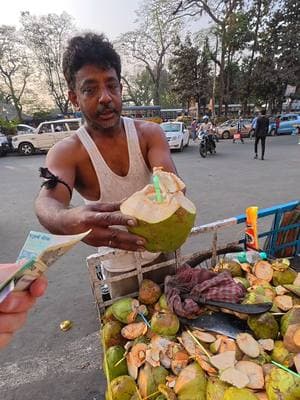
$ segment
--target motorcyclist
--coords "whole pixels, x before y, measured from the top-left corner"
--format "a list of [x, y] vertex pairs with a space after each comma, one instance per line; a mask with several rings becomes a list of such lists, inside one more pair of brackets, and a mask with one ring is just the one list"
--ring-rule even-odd
[[211, 144], [213, 149], [217, 148], [216, 147], [214, 130], [213, 129], [213, 125], [208, 116], [204, 116], [203, 119], [203, 121], [200, 126], [198, 132], [198, 137], [200, 138], [202, 134], [206, 134], [208, 138], [209, 143]]

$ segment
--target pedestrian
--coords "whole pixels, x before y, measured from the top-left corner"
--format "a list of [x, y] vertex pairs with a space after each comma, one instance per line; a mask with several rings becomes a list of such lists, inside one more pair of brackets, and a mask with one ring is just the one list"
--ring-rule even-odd
[[195, 141], [197, 137], [197, 120], [195, 119], [194, 118], [191, 124], [191, 135], [194, 142], [195, 142]]
[[[55, 144], [47, 154], [46, 167], [56, 177], [50, 181], [51, 185], [43, 186], [36, 200], [35, 208], [39, 221], [50, 232], [56, 234], [74, 234], [92, 229], [92, 231], [83, 241], [89, 245], [99, 247], [99, 254], [106, 254], [109, 248], [116, 249], [112, 258], [102, 263], [104, 277], [116, 277], [122, 272], [133, 271], [139, 264], [147, 265], [165, 260], [162, 254], [145, 252], [145, 239], [129, 233], [126, 228], [137, 224], [136, 219], [123, 215], [119, 210], [120, 202], [151, 182], [153, 167], [162, 167], [165, 171], [177, 174], [164, 132], [158, 124], [147, 121], [137, 120], [121, 117], [122, 103], [121, 65], [120, 58], [110, 42], [102, 35], [88, 33], [70, 39], [63, 56], [63, 71], [68, 87], [69, 98], [74, 107], [82, 111], [84, 123], [73, 135]], [[111, 284], [111, 296], [116, 297], [132, 292], [138, 287], [136, 277]], [[70, 203], [74, 188], [84, 200], [85, 205], [72, 207]], [[155, 270], [155, 276], [159, 279], [160, 271]], [[164, 268], [164, 273], [168, 273], [168, 268]]]
[[254, 117], [251, 123], [250, 137], [249, 135], [250, 139], [252, 139], [254, 137], [254, 133], [256, 128], [256, 126], [258, 115], [259, 114], [255, 113]]
[[280, 116], [277, 116], [275, 119], [275, 135], [278, 135], [279, 134], [280, 122]]
[[242, 128], [245, 128], [245, 126], [243, 122], [241, 117], [239, 117], [237, 124], [237, 130], [233, 137], [233, 143], [235, 143], [235, 141], [239, 139], [241, 142], [242, 143], [244, 144], [244, 141], [242, 137]]
[[265, 109], [264, 108], [261, 112], [261, 116], [258, 117], [255, 132], [255, 141], [254, 150], [255, 154], [254, 159], [258, 159], [258, 144], [260, 140], [261, 142], [261, 160], [264, 160], [265, 151], [265, 147], [266, 137], [268, 133], [269, 127], [269, 118], [267, 118]]
[[41, 277], [32, 283], [28, 290], [10, 293], [4, 301], [0, 305], [0, 349], [6, 347], [12, 339], [14, 334], [23, 327], [29, 310], [34, 306], [36, 299], [45, 293], [47, 285], [47, 281], [45, 277]]

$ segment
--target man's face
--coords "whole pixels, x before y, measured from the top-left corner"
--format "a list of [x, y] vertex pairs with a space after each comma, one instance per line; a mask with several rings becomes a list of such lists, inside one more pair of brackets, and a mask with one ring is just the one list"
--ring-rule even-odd
[[102, 69], [94, 65], [86, 65], [76, 72], [75, 91], [69, 91], [69, 96], [72, 104], [79, 107], [85, 118], [88, 125], [97, 130], [109, 130], [119, 125], [122, 106], [121, 94], [122, 92], [122, 87], [118, 79], [116, 72], [113, 68], [109, 69]]

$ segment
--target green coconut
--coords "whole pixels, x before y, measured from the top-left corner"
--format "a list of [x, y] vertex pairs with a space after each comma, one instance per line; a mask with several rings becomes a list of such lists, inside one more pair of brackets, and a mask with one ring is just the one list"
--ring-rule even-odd
[[224, 396], [222, 399], [225, 400], [257, 400], [257, 398], [249, 389], [241, 388], [230, 387], [225, 391]]
[[225, 271], [229, 271], [232, 277], [242, 277], [243, 275], [243, 271], [239, 262], [233, 260], [231, 261], [221, 261], [214, 269], [214, 271], [219, 273]]
[[127, 375], [123, 375], [113, 379], [110, 385], [110, 390], [106, 390], [106, 400], [131, 400], [131, 399], [134, 395], [136, 393], [137, 389], [135, 382], [133, 378]]
[[177, 396], [178, 400], [206, 400], [206, 391], [207, 383], [205, 374], [203, 370], [198, 363], [193, 362], [186, 367], [180, 372], [175, 384], [174, 391]]
[[289, 326], [292, 325], [296, 324], [300, 322], [300, 308], [295, 308], [295, 307], [291, 309], [285, 314], [281, 317], [280, 326], [280, 328], [282, 336], [286, 336], [285, 335]]
[[274, 271], [273, 276], [273, 282], [274, 286], [290, 284], [294, 284], [293, 283], [297, 276], [297, 272], [290, 268], [288, 268], [283, 271], [279, 270], [280, 271]]
[[170, 311], [170, 309], [168, 305], [166, 295], [164, 294], [162, 294], [159, 299], [159, 305], [161, 309], [161, 310], [166, 311]]
[[159, 285], [151, 280], [147, 279], [144, 279], [141, 283], [141, 284], [139, 288], [139, 295], [138, 300], [142, 303], [147, 305], [151, 305], [157, 302], [161, 295], [161, 290]]
[[126, 375], [128, 374], [128, 372], [126, 360], [124, 357], [125, 350], [123, 347], [119, 346], [112, 346], [106, 351], [105, 355], [106, 359], [106, 364], [104, 361], [104, 371], [107, 378], [110, 381], [119, 376]]
[[[138, 376], [138, 386], [142, 399], [151, 395], [151, 399], [155, 399], [159, 396], [158, 388], [160, 384], [165, 384], [168, 373], [166, 369], [161, 366], [157, 367], [153, 367], [147, 362], [141, 369]], [[156, 396], [153, 394], [157, 392]]]
[[226, 383], [221, 381], [219, 378], [215, 377], [209, 377], [207, 382], [206, 399], [207, 400], [223, 400], [225, 392], [229, 387], [230, 386]]
[[170, 312], [155, 312], [151, 319], [151, 330], [155, 333], [162, 336], [175, 336], [178, 331], [180, 327], [180, 323], [176, 315]]
[[236, 283], [241, 283], [247, 290], [250, 286], [250, 283], [249, 282], [246, 278], [238, 276], [233, 278]]
[[283, 342], [278, 340], [274, 342], [274, 348], [271, 353], [271, 356], [272, 360], [283, 365], [287, 367], [291, 367], [292, 366], [294, 362], [293, 360], [294, 354], [289, 352], [286, 348]]
[[112, 346], [120, 345], [125, 344], [125, 341], [122, 335], [121, 336], [121, 331], [123, 326], [121, 322], [114, 320], [110, 320], [112, 321], [109, 321], [103, 326], [102, 331], [105, 349], [107, 349]]
[[281, 369], [277, 368], [273, 368], [267, 376], [265, 380], [266, 384], [265, 384], [267, 395], [269, 400], [300, 400], [300, 379], [293, 375]]
[[122, 213], [133, 217], [138, 221], [138, 225], [127, 229], [131, 232], [146, 239], [145, 248], [151, 252], [172, 252], [179, 248], [186, 240], [194, 224], [196, 213], [196, 209], [193, 203], [185, 197], [182, 191], [185, 187], [184, 183], [174, 174], [162, 171], [160, 168], [154, 168], [153, 174], [153, 178], [158, 180], [160, 191], [160, 199], [158, 199], [156, 190], [153, 184], [149, 184], [142, 190], [135, 193], [123, 202], [120, 208]]
[[106, 309], [104, 314], [103, 319], [102, 318], [104, 324], [108, 322], [113, 320], [114, 321], [116, 320], [113, 314], [112, 309], [112, 305], [110, 306]]
[[264, 314], [250, 316], [248, 317], [247, 322], [248, 325], [254, 334], [254, 336], [258, 339], [276, 339], [278, 335], [279, 329], [278, 323], [277, 322], [274, 316], [270, 313], [262, 313]]
[[130, 323], [134, 321], [137, 315], [137, 310], [139, 306], [139, 302], [135, 299], [129, 298], [123, 298], [121, 299], [116, 301], [112, 306], [112, 312], [115, 318], [119, 321], [125, 324], [126, 324]]

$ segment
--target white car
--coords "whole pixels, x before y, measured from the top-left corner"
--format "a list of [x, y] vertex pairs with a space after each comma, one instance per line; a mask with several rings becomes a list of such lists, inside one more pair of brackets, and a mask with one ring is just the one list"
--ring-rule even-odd
[[12, 138], [12, 145], [15, 150], [24, 155], [31, 155], [37, 151], [44, 150], [49, 150], [54, 144], [63, 139], [71, 135], [80, 127], [81, 123], [81, 118], [75, 119], [67, 119], [51, 121], [42, 122], [36, 129], [33, 133], [29, 133], [20, 135], [17, 135]]
[[190, 138], [188, 130], [183, 122], [165, 122], [160, 124], [161, 127], [165, 133], [170, 149], [176, 149], [182, 152], [184, 148], [185, 147], [189, 145], [189, 138]]
[[19, 124], [17, 125], [16, 126], [16, 134], [20, 134], [33, 133], [35, 130], [35, 128], [31, 126], [24, 124]]

